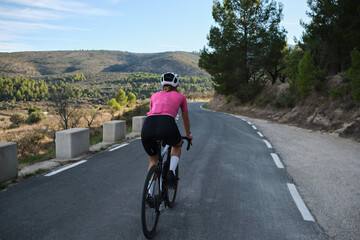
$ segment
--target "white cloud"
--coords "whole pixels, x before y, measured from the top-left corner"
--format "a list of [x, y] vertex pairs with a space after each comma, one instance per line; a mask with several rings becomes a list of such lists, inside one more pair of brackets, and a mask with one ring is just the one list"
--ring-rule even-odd
[[75, 13], [90, 15], [107, 15], [110, 14], [106, 11], [102, 9], [89, 7], [88, 5], [84, 3], [71, 1], [55, 0], [5, 0], [5, 1], [31, 7], [41, 8], [54, 10], [59, 11]]
[[14, 32], [18, 33], [36, 30], [39, 29], [48, 29], [69, 30], [78, 30], [87, 31], [88, 29], [72, 27], [62, 26], [53, 25], [44, 23], [33, 23], [16, 21], [0, 20], [0, 29], [9, 33]]
[[43, 10], [39, 10], [27, 8], [23, 9], [14, 8], [10, 8], [0, 7], [0, 18], [14, 19], [33, 20], [57, 20], [61, 18], [61, 16], [53, 11]]

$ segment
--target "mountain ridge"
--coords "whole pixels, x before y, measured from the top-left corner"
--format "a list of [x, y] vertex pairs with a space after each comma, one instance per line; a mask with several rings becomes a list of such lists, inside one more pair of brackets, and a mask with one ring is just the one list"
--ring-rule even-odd
[[145, 53], [134, 53], [121, 51], [99, 50], [78, 50], [76, 51], [36, 51], [28, 52], [0, 53], [0, 75], [3, 77], [12, 77], [16, 76], [23, 77], [41, 77], [45, 76], [80, 73], [122, 72], [149, 72], [158, 74], [169, 71], [175, 72], [182, 76], [209, 76], [206, 72], [198, 67], [199, 54], [197, 53], [179, 51], [175, 52]]

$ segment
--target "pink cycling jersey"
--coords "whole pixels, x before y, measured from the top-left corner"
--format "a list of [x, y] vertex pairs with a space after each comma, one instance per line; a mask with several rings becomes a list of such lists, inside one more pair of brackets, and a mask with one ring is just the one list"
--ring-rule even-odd
[[182, 94], [175, 91], [165, 92], [166, 91], [161, 91], [152, 95], [150, 102], [150, 110], [147, 114], [147, 116], [158, 115], [169, 115], [175, 118], [180, 108], [182, 112], [188, 112], [186, 97]]

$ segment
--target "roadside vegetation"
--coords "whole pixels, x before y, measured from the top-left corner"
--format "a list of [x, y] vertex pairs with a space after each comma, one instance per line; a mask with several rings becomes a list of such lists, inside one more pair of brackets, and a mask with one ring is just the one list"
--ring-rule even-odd
[[[227, 1], [214, 1], [213, 10], [213, 16], [216, 23], [210, 30], [207, 44], [200, 53], [199, 66], [213, 76], [212, 80], [217, 96], [213, 104], [208, 104], [228, 111], [235, 110], [250, 115], [288, 123], [293, 123], [314, 129], [324, 129], [360, 140], [360, 33], [360, 3], [354, 0], [332, 1], [307, 0], [310, 11], [306, 13], [311, 19], [308, 23], [300, 22], [304, 30], [301, 39], [295, 39], [296, 46], [289, 46], [285, 37], [286, 30], [281, 25], [283, 5], [274, 1], [258, 1], [231, 0]], [[222, 98], [223, 104], [217, 101]]]
[[[208, 46], [204, 47], [200, 54], [199, 66], [212, 75], [215, 91], [221, 95], [230, 96], [236, 96], [243, 103], [271, 104], [275, 107], [293, 107], [314, 92], [327, 96], [332, 100], [340, 98], [344, 101], [360, 102], [359, 63], [360, 35], [358, 29], [360, 29], [360, 3], [354, 0], [334, 1], [307, 0], [310, 10], [307, 14], [312, 20], [307, 24], [302, 22], [304, 32], [300, 41], [296, 39], [296, 46], [287, 46], [286, 41], [286, 30], [281, 25], [283, 5], [274, 1], [214, 1], [213, 14], [216, 25], [210, 29]], [[274, 85], [278, 83], [285, 83], [289, 85], [287, 92], [277, 98], [264, 91], [266, 85]], [[339, 88], [328, 89], [329, 77], [340, 73], [344, 75], [343, 83]], [[351, 99], [346, 98], [350, 93]], [[259, 101], [260, 96], [265, 99]], [[230, 102], [230, 97], [226, 100]]]

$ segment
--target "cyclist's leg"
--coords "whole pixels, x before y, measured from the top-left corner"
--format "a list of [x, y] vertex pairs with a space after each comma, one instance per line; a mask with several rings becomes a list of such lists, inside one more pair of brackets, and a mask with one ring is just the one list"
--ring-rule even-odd
[[149, 166], [148, 170], [149, 169], [153, 166], [156, 165], [159, 158], [159, 153], [157, 153], [157, 154], [153, 156], [149, 155], [148, 154], [150, 161]]
[[181, 154], [181, 146], [182, 140], [180, 143], [172, 147], [171, 152], [170, 165], [169, 169], [172, 170], [175, 176], [175, 171], [179, 161]]

